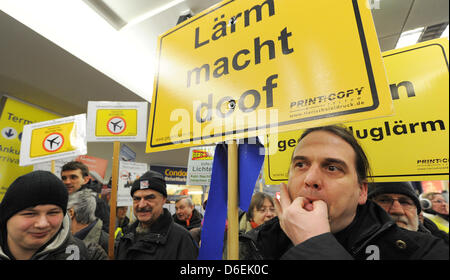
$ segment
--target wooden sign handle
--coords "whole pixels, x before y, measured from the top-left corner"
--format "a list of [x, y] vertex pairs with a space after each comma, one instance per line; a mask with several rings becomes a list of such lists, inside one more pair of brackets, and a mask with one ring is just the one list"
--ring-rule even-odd
[[118, 184], [119, 162], [120, 146], [120, 142], [114, 140], [113, 155], [112, 178], [111, 186], [110, 205], [110, 218], [109, 231], [108, 254], [109, 257], [112, 261], [114, 258], [114, 248], [115, 232], [116, 216], [117, 194]]
[[228, 219], [227, 242], [227, 260], [239, 260], [239, 228], [238, 205], [238, 153], [237, 144], [236, 140], [232, 140], [228, 145]]

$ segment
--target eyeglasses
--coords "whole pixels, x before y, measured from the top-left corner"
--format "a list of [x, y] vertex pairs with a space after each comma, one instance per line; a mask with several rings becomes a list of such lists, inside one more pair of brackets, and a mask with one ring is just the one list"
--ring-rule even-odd
[[403, 197], [399, 198], [383, 197], [375, 199], [375, 203], [376, 202], [383, 207], [390, 209], [395, 201], [396, 201], [401, 205], [403, 209], [411, 210], [416, 208], [415, 204], [414, 203], [411, 199]]
[[271, 213], [275, 213], [275, 208], [269, 207], [271, 208], [265, 208], [257, 209], [258, 212], [262, 214], [267, 213], [265, 212]]

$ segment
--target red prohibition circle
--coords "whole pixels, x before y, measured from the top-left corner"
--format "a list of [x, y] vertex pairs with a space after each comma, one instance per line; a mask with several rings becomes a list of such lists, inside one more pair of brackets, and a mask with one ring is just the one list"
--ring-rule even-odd
[[[113, 116], [115, 117], [110, 118], [107, 123], [107, 128], [109, 132], [113, 134], [118, 135], [124, 132], [126, 128], [126, 122], [124, 118], [117, 116]], [[113, 120], [114, 119], [120, 119], [122, 120], [124, 125], [123, 130], [122, 128], [119, 132], [115, 132], [110, 129], [109, 125], [111, 120]]]
[[[55, 152], [61, 149], [64, 144], [64, 138], [62, 134], [57, 132], [56, 132], [49, 134], [46, 138], [45, 136], [43, 143], [42, 141], [42, 146], [45, 151], [50, 152]], [[51, 135], [57, 135], [61, 137], [61, 141], [62, 141], [61, 145], [56, 149], [54, 150], [50, 150], [46, 148], [45, 143]]]

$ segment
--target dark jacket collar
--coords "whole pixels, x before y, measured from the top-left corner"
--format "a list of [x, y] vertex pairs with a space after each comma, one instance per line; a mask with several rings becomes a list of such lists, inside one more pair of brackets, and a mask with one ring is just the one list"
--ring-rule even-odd
[[385, 210], [375, 203], [370, 200], [367, 200], [366, 204], [358, 206], [356, 215], [352, 223], [343, 230], [335, 234], [334, 235], [341, 245], [348, 250], [349, 250], [354, 254], [358, 251], [379, 234], [392, 226], [395, 226], [395, 223], [385, 211]]
[[82, 240], [86, 239], [85, 238], [96, 224], [97, 224], [98, 220], [97, 218], [96, 220], [87, 226], [87, 227], [80, 230], [74, 234], [74, 237], [78, 238]]

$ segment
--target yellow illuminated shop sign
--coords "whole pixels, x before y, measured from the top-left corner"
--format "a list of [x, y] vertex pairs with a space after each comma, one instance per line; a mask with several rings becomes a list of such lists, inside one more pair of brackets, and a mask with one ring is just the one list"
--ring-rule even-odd
[[0, 184], [0, 203], [3, 198], [3, 196], [9, 186], [16, 178], [33, 170], [33, 167], [23, 167], [19, 166], [19, 159], [21, 151], [21, 146], [23, 127], [25, 125], [52, 119], [59, 118], [59, 116], [32, 105], [10, 97], [4, 96], [1, 99], [0, 112]]
[[309, 1], [287, 0], [236, 0], [221, 2], [160, 36], [158, 46], [158, 64], [147, 139], [147, 152], [172, 149], [258, 135], [270, 131], [285, 131], [323, 124], [365, 119], [392, 114], [392, 102], [370, 10], [365, 0], [347, 0], [337, 1], [321, 0]]
[[[393, 116], [349, 123], [345, 124], [359, 141], [367, 154], [372, 168], [372, 178], [376, 181], [384, 182], [389, 181], [405, 181], [448, 180], [449, 168], [449, 79], [448, 56], [448, 39], [438, 39], [415, 45], [407, 48], [385, 52], [383, 56], [390, 83], [390, 88], [395, 112]], [[287, 181], [290, 158], [302, 131], [293, 131], [268, 136], [269, 148], [265, 163], [265, 175], [266, 183], [277, 184]]]

